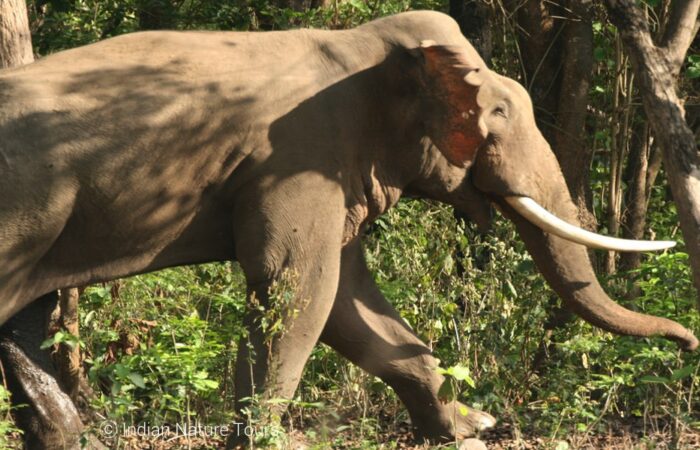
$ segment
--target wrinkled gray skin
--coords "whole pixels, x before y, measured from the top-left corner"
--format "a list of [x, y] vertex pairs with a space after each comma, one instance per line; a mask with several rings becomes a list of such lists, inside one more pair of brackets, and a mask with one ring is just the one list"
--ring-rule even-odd
[[[566, 221], [579, 223], [556, 158], [536, 127], [528, 94], [517, 83], [489, 71], [449, 17], [435, 12], [413, 12], [382, 19], [348, 31], [296, 31], [261, 33], [197, 32], [156, 32], [131, 34], [54, 55], [22, 68], [0, 73], [0, 324], [32, 301], [59, 288], [94, 283], [177, 265], [237, 259], [245, 272], [249, 293], [267, 305], [269, 284], [287, 270], [295, 274], [299, 312], [268, 345], [251, 312], [246, 320], [255, 352], [251, 358], [247, 345], [239, 345], [236, 379], [238, 399], [251, 395], [251, 371], [256, 389], [263, 397], [292, 397], [311, 349], [320, 338], [355, 363], [391, 384], [406, 405], [419, 435], [440, 440], [469, 435], [494, 419], [474, 409], [453, 426], [454, 404], [442, 405], [435, 394], [442, 380], [432, 369], [436, 363], [429, 350], [410, 330], [378, 290], [363, 260], [360, 238], [363, 228], [405, 194], [449, 203], [485, 227], [490, 203], [497, 205], [515, 224], [542, 274], [570, 308], [586, 320], [608, 331], [638, 336], [663, 335], [690, 349], [698, 343], [690, 332], [674, 322], [628, 311], [608, 299], [595, 278], [585, 248], [539, 231], [503, 203], [504, 195], [527, 195]], [[434, 47], [420, 48], [423, 40], [435, 41]]]

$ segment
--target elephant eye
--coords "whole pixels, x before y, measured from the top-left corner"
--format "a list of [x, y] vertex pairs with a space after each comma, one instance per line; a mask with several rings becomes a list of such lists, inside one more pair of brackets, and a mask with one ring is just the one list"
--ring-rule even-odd
[[500, 117], [507, 118], [507, 114], [505, 106], [501, 105], [497, 106], [496, 106], [492, 112], [495, 115], [502, 116]]

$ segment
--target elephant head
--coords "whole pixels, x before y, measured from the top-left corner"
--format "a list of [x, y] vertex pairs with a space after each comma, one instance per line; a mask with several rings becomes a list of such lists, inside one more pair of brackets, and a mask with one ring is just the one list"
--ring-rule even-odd
[[597, 235], [580, 228], [577, 211], [554, 153], [537, 128], [529, 95], [519, 83], [490, 71], [471, 47], [438, 45], [431, 41], [423, 41], [420, 49], [424, 78], [422, 84], [426, 94], [426, 132], [433, 143], [451, 164], [468, 169], [470, 183], [508, 218], [513, 221], [540, 271], [568, 308], [593, 325], [618, 334], [640, 336], [660, 335], [677, 342], [686, 350], [696, 349], [699, 341], [691, 332], [676, 322], [627, 310], [610, 299], [601, 288], [590, 262], [586, 247], [624, 251], [649, 251], [670, 248], [676, 243], [665, 241], [631, 241]]

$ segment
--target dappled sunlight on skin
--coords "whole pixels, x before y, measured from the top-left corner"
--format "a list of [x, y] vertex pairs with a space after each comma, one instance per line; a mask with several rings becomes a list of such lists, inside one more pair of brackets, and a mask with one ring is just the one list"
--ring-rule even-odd
[[[40, 150], [49, 170], [33, 170], [30, 178], [47, 191], [60, 193], [65, 200], [51, 235], [42, 240], [53, 246], [47, 255], [45, 247], [32, 252], [24, 248], [14, 252], [8, 260], [17, 260], [15, 272], [28, 269], [43, 255], [42, 262], [34, 278], [60, 277], [60, 284], [78, 284], [135, 273], [169, 265], [232, 258], [231, 221], [231, 192], [246, 179], [227, 180], [230, 174], [247, 156], [265, 145], [266, 122], [275, 118], [265, 115], [268, 102], [283, 104], [295, 100], [282, 97], [303, 96], [305, 88], [294, 94], [266, 86], [264, 77], [248, 86], [205, 80], [195, 83], [180, 74], [192, 70], [182, 59], [174, 59], [163, 65], [151, 64], [88, 70], [75, 69], [73, 74], [53, 82], [54, 73], [36, 77], [28, 88], [24, 79], [3, 78], [3, 93], [11, 92], [10, 86], [25, 91], [38, 90], [37, 103], [26, 107], [32, 112], [4, 122], [5, 133], [16, 137], [17, 144], [12, 147], [12, 140], [4, 140], [3, 160], [7, 161], [9, 150], [31, 154]], [[285, 80], [283, 74], [293, 73], [294, 60], [272, 66], [270, 77]], [[72, 192], [45, 184], [62, 180], [73, 187], [80, 179], [80, 189]], [[255, 67], [241, 70], [226, 68], [232, 77], [240, 77], [242, 71], [268, 70]], [[91, 248], [91, 262], [80, 263], [85, 247]], [[117, 237], [133, 241], [137, 235], [140, 241], [124, 246]], [[43, 98], [60, 98], [59, 108]], [[8, 292], [16, 292], [18, 287], [3, 283]], [[294, 77], [310, 85], [314, 84], [303, 75]], [[34, 136], [30, 143], [21, 140], [28, 135]], [[209, 243], [216, 236], [220, 242]]]
[[[6, 193], [33, 179], [37, 198], [58, 192], [63, 201], [44, 200], [58, 212], [35, 223], [31, 236], [47, 233], [45, 238], [21, 246], [8, 234], [7, 260], [20, 259], [13, 271], [16, 284], [1, 283], [6, 305], [15, 303], [23, 286], [22, 302], [59, 286], [80, 285], [180, 264], [233, 258], [232, 211], [236, 190], [252, 180], [270, 176], [274, 180], [313, 171], [349, 188], [347, 203], [351, 211], [356, 203], [376, 203], [361, 207], [350, 233], [355, 235], [369, 214], [373, 218], [397, 201], [404, 180], [388, 173], [392, 157], [384, 151], [388, 146], [417, 154], [422, 148], [415, 135], [392, 137], [383, 130], [397, 128], [402, 134], [416, 127], [409, 123], [400, 124], [393, 107], [380, 101], [384, 91], [375, 80], [393, 76], [394, 56], [385, 62], [380, 50], [375, 60], [353, 57], [346, 45], [384, 50], [380, 41], [364, 38], [357, 44], [348, 33], [345, 46], [314, 39], [329, 32], [293, 32], [304, 50], [280, 60], [275, 56], [290, 40], [279, 34], [196, 33], [196, 45], [184, 34], [171, 33], [131, 35], [54, 55], [26, 68], [35, 76], [5, 72], [0, 82], [21, 93], [22, 102], [5, 119], [2, 126], [4, 159], [33, 155], [33, 162], [24, 164], [15, 183], [7, 183]], [[231, 61], [220, 57], [203, 71], [198, 62], [189, 59], [182, 40], [201, 49], [210, 38], [214, 44], [204, 52], [213, 55], [218, 44], [234, 48]], [[357, 167], [352, 151], [360, 147], [383, 159], [383, 167]], [[356, 176], [358, 170], [377, 173], [372, 198], [365, 199], [366, 181]], [[163, 46], [148, 58], [124, 56], [125, 50], [148, 49]], [[347, 113], [356, 119], [367, 111], [375, 111], [364, 120], [343, 121]], [[314, 60], [307, 55], [322, 48], [323, 57]], [[309, 134], [309, 124], [337, 124], [316, 128]], [[105, 62], [104, 53], [123, 57]], [[23, 195], [10, 196], [19, 202], [28, 205]], [[246, 76], [246, 72], [266, 74], [258, 78]], [[180, 51], [168, 56], [170, 44]], [[346, 78], [347, 70], [359, 70], [357, 74]], [[54, 65], [63, 66], [63, 72], [55, 72]]]
[[[16, 247], [2, 250], [4, 259], [17, 262], [3, 268], [11, 273], [27, 272], [42, 259], [29, 286], [46, 279], [46, 286], [31, 286], [33, 297], [58, 285], [80, 284], [117, 277], [170, 265], [233, 258], [232, 240], [230, 235], [232, 192], [247, 180], [242, 176], [229, 181], [230, 174], [248, 155], [266, 159], [266, 129], [275, 112], [283, 114], [285, 103], [293, 107], [314, 84], [293, 59], [265, 67], [224, 67], [224, 74], [208, 74], [212, 80], [193, 82], [187, 74], [195, 69], [178, 57], [161, 64], [152, 62], [122, 67], [98, 62], [106, 68], [74, 67], [65, 75], [41, 70], [52, 58], [33, 65], [40, 73], [31, 79], [6, 72], [1, 79], [4, 96], [16, 89], [27, 104], [16, 109], [24, 112], [5, 118], [1, 129], [3, 162], [20, 159], [25, 155], [41, 155], [42, 163], [26, 164], [20, 180], [6, 180], [5, 193], [33, 179], [36, 200], [57, 211], [52, 215], [31, 220], [43, 228], [30, 231], [34, 240], [42, 232], [47, 233], [40, 249], [33, 242], [18, 246], [10, 234], [25, 222], [12, 226], [10, 219], [4, 221], [5, 242]], [[247, 71], [269, 70], [268, 77], [252, 78], [250, 85], [230, 84], [225, 77], [240, 77]], [[272, 79], [283, 82], [286, 78], [307, 85], [294, 93], [266, 81]], [[2, 285], [5, 300], [23, 284], [24, 275], [10, 287], [10, 275], [4, 275]], [[61, 196], [62, 203], [46, 197], [50, 191]], [[312, 159], [295, 169], [302, 171], [319, 169], [307, 166]], [[72, 55], [58, 54], [52, 59], [64, 60], [68, 63]], [[90, 248], [90, 260], [81, 264], [86, 248]], [[26, 198], [5, 195], [5, 202]], [[272, 51], [283, 42], [277, 39], [270, 46]], [[235, 34], [228, 34], [228, 41], [240, 38]], [[307, 59], [302, 52], [297, 61]], [[269, 103], [279, 106], [271, 110]]]
[[[49, 111], [40, 103], [34, 112], [4, 122], [0, 134], [9, 136], [4, 142], [5, 155], [14, 151], [16, 164], [23, 168], [14, 174], [25, 178], [2, 189], [7, 192], [32, 180], [33, 204], [45, 197], [46, 206], [37, 209], [53, 208], [56, 212], [41, 215], [30, 227], [44, 229], [32, 231], [32, 241], [6, 250], [10, 261], [19, 259], [12, 272], [20, 272], [41, 261], [34, 269], [35, 293], [62, 285], [80, 284], [150, 269], [153, 265], [174, 263], [163, 245], [178, 239], [189, 239], [194, 252], [218, 251], [215, 256], [193, 257], [191, 262], [231, 257], [231, 245], [210, 245], [188, 234], [188, 230], [198, 225], [226, 242], [229, 231], [224, 220], [205, 220], [198, 224], [195, 212], [207, 208], [224, 210], [214, 199], [202, 203], [202, 193], [224, 184], [227, 175], [244, 155], [229, 152], [230, 143], [239, 141], [236, 131], [224, 125], [238, 119], [240, 112], [254, 100], [248, 97], [229, 99], [219, 93], [213, 84], [205, 86], [204, 92], [174, 78], [176, 66], [161, 70], [138, 67], [80, 72], [56, 90], [66, 101]], [[199, 115], [190, 109], [193, 96], [213, 110], [227, 111], [217, 116], [198, 108]], [[167, 109], [172, 116], [170, 124], [153, 129], [153, 121]], [[32, 164], [20, 162], [24, 155], [41, 155], [41, 159]], [[75, 106], [83, 98], [91, 99], [88, 109]], [[6, 219], [3, 231], [11, 233], [15, 228]], [[21, 196], [5, 196], [9, 201], [27, 199]], [[38, 232], [51, 234], [37, 241]], [[193, 158], [193, 149], [200, 149], [199, 158]], [[85, 261], [85, 248], [90, 248], [89, 261]], [[28, 135], [34, 138], [27, 144], [22, 137]], [[1, 289], [14, 292], [4, 283]], [[34, 249], [37, 244], [52, 246]], [[139, 236], [138, 243], [128, 238]], [[125, 78], [134, 82], [124, 85]], [[13, 243], [8, 235], [4, 242]]]

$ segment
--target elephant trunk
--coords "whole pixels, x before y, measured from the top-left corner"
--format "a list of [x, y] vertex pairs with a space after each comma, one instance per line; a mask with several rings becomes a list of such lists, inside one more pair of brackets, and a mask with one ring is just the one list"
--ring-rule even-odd
[[[598, 282], [590, 261], [586, 247], [563, 239], [543, 231], [524, 218], [503, 201], [497, 201], [502, 210], [515, 224], [520, 235], [539, 269], [549, 284], [562, 299], [567, 307], [588, 322], [604, 330], [623, 335], [642, 336], [660, 335], [676, 342], [685, 350], [695, 350], [698, 346], [698, 339], [687, 329], [674, 321], [631, 311], [619, 305], [608, 297]], [[574, 206], [565, 202], [553, 213], [570, 223], [578, 224]]]

